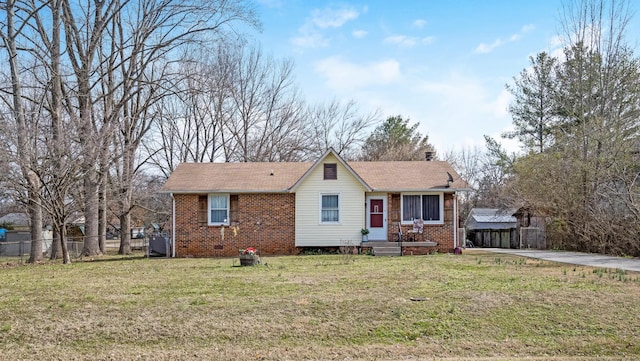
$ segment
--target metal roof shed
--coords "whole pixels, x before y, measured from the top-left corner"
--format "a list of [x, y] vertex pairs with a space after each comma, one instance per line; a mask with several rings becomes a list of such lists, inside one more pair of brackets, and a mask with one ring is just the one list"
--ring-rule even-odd
[[517, 224], [517, 220], [514, 214], [517, 210], [509, 209], [483, 208], [473, 208], [465, 221], [465, 225], [467, 232], [467, 237], [475, 246], [488, 247], [512, 248], [517, 247], [518, 242], [516, 232]]

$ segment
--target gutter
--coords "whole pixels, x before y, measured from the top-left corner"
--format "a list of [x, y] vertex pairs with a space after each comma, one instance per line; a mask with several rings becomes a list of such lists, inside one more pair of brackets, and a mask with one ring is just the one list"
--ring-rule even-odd
[[377, 192], [384, 193], [382, 192], [391, 193], [409, 193], [432, 192], [455, 193], [463, 191], [472, 191], [472, 188], [456, 188], [436, 187], [436, 188], [404, 189], [395, 188], [387, 189], [379, 188], [381, 189], [374, 189], [370, 192], [374, 193]]
[[205, 194], [218, 193], [241, 194], [256, 193], [260, 194], [279, 193], [293, 193], [288, 189], [284, 189], [262, 190], [240, 190], [236, 189], [230, 190], [214, 190], [208, 189], [210, 190], [162, 190], [157, 193], [180, 194]]
[[454, 234], [453, 235], [454, 244], [454, 249], [457, 248], [457, 236], [458, 226], [457, 205], [458, 201], [457, 198], [457, 194], [455, 191], [453, 194], [453, 224], [454, 222], [453, 230]]
[[172, 245], [172, 258], [176, 258], [176, 241], [175, 236], [176, 232], [175, 228], [176, 224], [176, 218], [175, 220], [176, 212], [175, 199], [173, 193], [170, 193], [170, 194], [172, 201], [172, 235], [171, 239]]

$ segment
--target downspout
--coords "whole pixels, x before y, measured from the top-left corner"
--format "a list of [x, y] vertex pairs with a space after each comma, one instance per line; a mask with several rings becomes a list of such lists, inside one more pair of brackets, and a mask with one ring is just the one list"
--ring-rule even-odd
[[173, 193], [171, 193], [172, 205], [172, 235], [171, 239], [172, 245], [172, 258], [176, 258], [176, 241], [175, 237], [176, 231], [175, 229], [176, 223], [175, 215], [176, 217], [175, 204], [175, 199]]
[[454, 249], [457, 248], [457, 229], [458, 225], [457, 206], [457, 195], [455, 191], [454, 190], [453, 197], [453, 224], [454, 222], [453, 230], [454, 234], [453, 235], [454, 245]]

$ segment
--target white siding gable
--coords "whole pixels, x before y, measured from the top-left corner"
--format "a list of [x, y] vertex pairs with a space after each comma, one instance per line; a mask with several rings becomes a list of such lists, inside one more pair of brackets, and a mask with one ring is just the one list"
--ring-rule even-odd
[[[365, 189], [361, 182], [332, 154], [328, 154], [312, 171], [296, 189], [296, 224], [295, 231], [297, 247], [330, 247], [348, 245], [359, 245], [361, 241], [360, 229], [364, 227], [365, 217]], [[339, 203], [339, 222], [321, 222], [322, 194], [327, 195], [338, 195]], [[337, 164], [337, 180], [324, 180], [324, 163]]]

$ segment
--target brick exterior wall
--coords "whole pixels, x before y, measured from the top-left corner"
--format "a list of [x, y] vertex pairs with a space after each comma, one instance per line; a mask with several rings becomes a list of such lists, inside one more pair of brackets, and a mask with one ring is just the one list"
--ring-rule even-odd
[[[440, 225], [424, 224], [424, 239], [439, 243], [436, 251], [444, 253], [453, 252], [454, 248], [454, 220], [453, 213], [455, 200], [452, 194], [444, 194], [444, 224]], [[388, 226], [388, 240], [394, 242], [397, 240], [398, 225], [400, 222], [400, 217], [401, 213], [400, 208], [400, 193], [388, 193], [389, 215], [390, 224]], [[408, 231], [412, 230], [413, 225], [401, 225], [403, 232], [403, 239], [407, 240]], [[421, 248], [420, 250], [416, 249], [414, 254], [423, 254], [431, 252]], [[405, 242], [402, 247], [410, 247]]]
[[254, 247], [263, 255], [283, 255], [299, 253], [299, 249], [295, 247], [295, 194], [237, 194], [237, 213], [231, 217], [231, 226], [211, 226], [199, 222], [199, 194], [175, 194], [176, 220], [175, 219], [176, 257], [234, 257], [238, 255], [239, 250], [249, 247]]
[[[288, 255], [297, 254], [303, 249], [295, 247], [295, 193], [275, 194], [237, 194], [237, 214], [231, 217], [232, 221], [231, 226], [210, 226], [199, 221], [199, 198], [200, 194], [175, 194], [176, 219], [175, 226], [176, 247], [175, 251], [176, 257], [236, 257], [241, 248], [256, 247], [262, 255]], [[453, 204], [455, 200], [452, 194], [444, 194], [444, 225], [424, 225], [425, 239], [437, 242], [436, 251], [445, 253], [453, 252]], [[400, 193], [388, 193], [389, 217], [388, 240], [392, 242], [397, 241], [397, 228], [400, 221]], [[433, 252], [433, 247], [414, 249], [414, 254], [423, 254]], [[412, 227], [411, 225], [402, 225], [404, 239]], [[405, 243], [403, 247], [411, 247]]]

